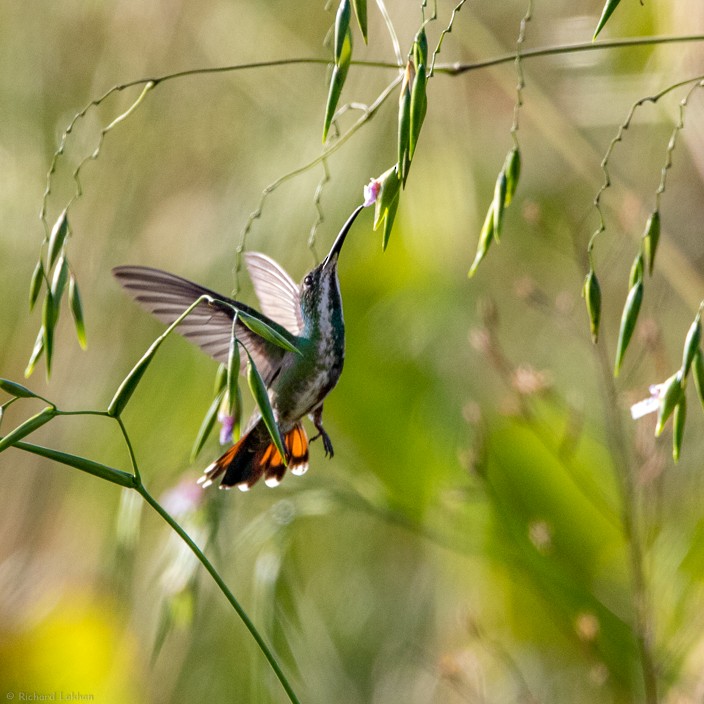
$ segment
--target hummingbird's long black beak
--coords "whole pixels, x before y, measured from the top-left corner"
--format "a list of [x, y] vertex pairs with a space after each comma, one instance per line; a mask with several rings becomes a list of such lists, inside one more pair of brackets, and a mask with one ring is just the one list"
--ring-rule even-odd
[[323, 262], [323, 268], [327, 268], [328, 264], [336, 262], [347, 235], [353, 223], [360, 212], [364, 209], [364, 205], [360, 205], [353, 212], [343, 226], [336, 239], [335, 240], [329, 253]]

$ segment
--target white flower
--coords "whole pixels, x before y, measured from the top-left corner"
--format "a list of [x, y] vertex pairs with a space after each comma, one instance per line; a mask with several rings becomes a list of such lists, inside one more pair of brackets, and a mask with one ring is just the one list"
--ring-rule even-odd
[[636, 403], [631, 406], [631, 415], [634, 420], [640, 419], [644, 416], [659, 410], [663, 399], [666, 386], [669, 382], [665, 382], [660, 384], [650, 386], [649, 391], [651, 395], [647, 398]]

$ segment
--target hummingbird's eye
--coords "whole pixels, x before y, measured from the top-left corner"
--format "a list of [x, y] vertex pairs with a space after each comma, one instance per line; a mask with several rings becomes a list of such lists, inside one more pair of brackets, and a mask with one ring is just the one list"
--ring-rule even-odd
[[308, 275], [307, 274], [303, 280], [304, 285], [308, 287], [312, 286], [313, 281], [312, 276]]

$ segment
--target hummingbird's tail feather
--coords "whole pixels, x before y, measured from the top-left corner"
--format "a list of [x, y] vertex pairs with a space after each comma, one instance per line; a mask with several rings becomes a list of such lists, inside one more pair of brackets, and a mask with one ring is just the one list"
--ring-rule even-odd
[[[229, 488], [236, 486], [242, 491], [248, 491], [262, 476], [268, 487], [277, 486], [282, 480], [286, 470], [283, 458], [273, 443], [263, 422], [260, 420], [234, 445], [217, 460], [207, 467], [198, 482], [205, 488], [213, 484], [215, 480], [222, 476], [220, 488]], [[300, 476], [308, 470], [308, 439], [302, 424], [297, 424], [283, 438], [288, 457], [288, 463], [292, 473]]]

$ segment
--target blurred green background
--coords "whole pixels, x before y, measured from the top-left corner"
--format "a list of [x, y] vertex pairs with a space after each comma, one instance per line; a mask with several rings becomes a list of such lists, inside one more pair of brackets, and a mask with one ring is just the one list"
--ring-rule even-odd
[[[199, 540], [279, 656], [302, 703], [639, 702], [644, 697], [618, 475], [630, 470], [638, 494], [628, 506], [640, 525], [653, 645], [662, 702], [701, 702], [704, 683], [703, 421], [693, 394], [682, 460], [672, 465], [668, 433], [655, 443], [652, 419], [632, 423], [627, 407], [678, 368], [684, 336], [704, 292], [701, 244], [704, 90], [693, 94], [662, 203], [664, 233], [656, 275], [648, 280], [642, 319], [610, 401], [610, 375], [592, 346], [580, 296], [587, 240], [599, 221], [590, 204], [603, 178], [598, 164], [632, 101], [704, 71], [704, 47], [697, 43], [537, 58], [525, 62], [526, 86], [520, 131], [524, 173], [502, 237], [471, 282], [466, 277], [497, 173], [509, 148], [516, 76], [511, 63], [455, 77], [439, 75], [430, 82], [428, 114], [388, 250], [383, 255], [370, 211], [360, 216], [339, 264], [348, 337], [344, 375], [324, 406], [336, 453], [331, 462], [314, 443], [309, 473], [272, 490], [259, 485], [250, 494], [191, 491], [196, 476], [219, 452], [215, 436], [191, 465], [190, 448], [211, 396], [215, 363], [179, 338], [167, 341], [124, 415], [147, 485]], [[112, 485], [11, 449], [0, 457], [0, 693], [92, 696], [94, 702], [283, 702], [286, 697], [239, 619], [158, 518]], [[128, 120], [107, 135], [100, 158], [83, 170], [84, 195], [71, 210], [70, 260], [81, 286], [89, 336], [88, 351], [78, 349], [67, 310], [61, 317], [50, 384], [41, 365], [28, 384], [66, 409], [105, 408], [121, 380], [162, 328], [125, 298], [109, 274], [114, 265], [135, 263], [163, 268], [228, 294], [233, 288], [239, 235], [268, 183], [318, 156], [327, 86], [324, 65], [295, 65], [185, 78], [160, 85]], [[37, 218], [50, 159], [71, 116], [114, 84], [191, 68], [306, 56], [329, 57], [323, 42], [336, 8], [289, 2], [28, 1], [0, 3], [0, 375], [20, 382], [40, 321], [26, 312], [27, 289], [44, 231]], [[632, 259], [657, 186], [681, 91], [640, 110], [611, 162], [613, 186], [603, 197], [608, 228], [595, 254], [604, 297], [602, 348], [612, 353]], [[314, 251], [324, 253], [370, 177], [387, 169], [396, 159], [396, 96], [329, 161]], [[298, 280], [317, 260], [307, 241], [317, 216], [313, 195], [324, 171], [319, 166], [282, 185], [268, 198], [246, 246], [270, 254]], [[441, 61], [473, 61], [512, 52], [525, 2], [466, 3], [443, 47]], [[601, 38], [704, 32], [704, 10], [698, 0], [675, 3], [621, 3]], [[102, 419], [62, 418], [39, 430], [31, 440], [128, 470], [128, 458], [116, 426]], [[100, 131], [138, 97], [135, 89], [111, 98], [77, 124], [56, 174], [48, 204], [51, 223], [74, 192], [70, 172], [96, 146]], [[526, 47], [590, 41], [602, 1], [537, 3]], [[392, 69], [352, 67], [342, 100], [369, 104], [395, 75]], [[392, 46], [377, 7], [370, 2], [369, 47], [356, 35], [354, 58], [393, 61]], [[419, 25], [419, 6], [398, 0], [387, 4], [405, 54]], [[41, 407], [25, 400], [8, 409], [1, 428], [5, 433]], [[432, 48], [453, 6], [439, 2], [440, 20], [428, 27]], [[630, 467], [616, 466], [608, 433], [629, 452]], [[242, 275], [240, 297], [253, 303], [252, 287]], [[345, 129], [360, 115], [353, 109], [340, 120]]]

